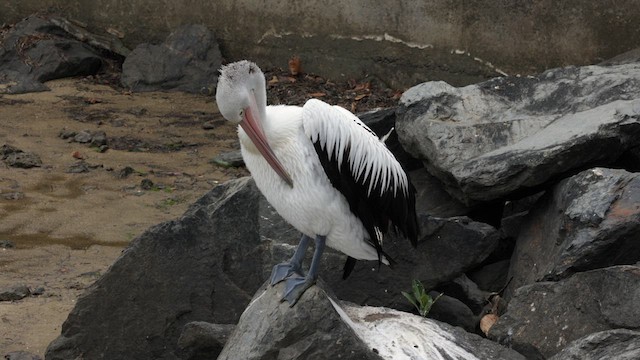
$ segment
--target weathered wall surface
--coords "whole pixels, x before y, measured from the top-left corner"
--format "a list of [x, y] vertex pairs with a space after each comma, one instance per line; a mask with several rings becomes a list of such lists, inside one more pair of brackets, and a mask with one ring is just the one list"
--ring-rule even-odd
[[281, 0], [70, 0], [62, 2], [51, 0], [5, 0], [0, 3], [0, 23], [10, 23], [35, 12], [50, 10], [86, 25], [92, 32], [103, 33], [111, 29], [124, 35], [123, 40], [130, 48], [141, 42], [159, 42], [179, 25], [193, 23], [203, 24], [216, 32], [222, 46], [222, 52], [228, 59], [251, 58], [262, 64], [286, 67], [287, 59], [295, 53], [302, 58], [304, 70], [332, 77], [374, 75], [397, 87], [410, 86], [420, 81], [442, 79], [457, 85], [476, 81], [499, 74], [498, 69], [509, 74], [520, 73], [524, 74], [569, 64], [580, 65], [594, 63], [640, 46], [640, 7], [635, 0], [572, 0], [559, 2], [554, 0], [472, 0], [462, 1], [440, 0], [346, 1], [336, 0], [291, 1]]

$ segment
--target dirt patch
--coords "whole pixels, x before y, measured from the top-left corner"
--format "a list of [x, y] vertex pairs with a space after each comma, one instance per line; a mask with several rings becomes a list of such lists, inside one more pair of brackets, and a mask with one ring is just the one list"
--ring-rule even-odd
[[[248, 175], [244, 168], [226, 168], [210, 163], [214, 156], [239, 149], [235, 127], [225, 122], [218, 113], [213, 96], [176, 93], [131, 93], [117, 86], [114, 75], [106, 78], [65, 79], [48, 82], [49, 92], [0, 96], [0, 146], [6, 144], [27, 152], [35, 153], [42, 161], [42, 166], [27, 169], [10, 167], [0, 161], [0, 241], [7, 240], [15, 247], [0, 249], [0, 288], [23, 284], [33, 289], [44, 287], [43, 294], [12, 302], [0, 302], [0, 356], [12, 351], [27, 351], [43, 356], [47, 345], [60, 334], [62, 324], [84, 290], [108, 269], [128, 243], [150, 226], [179, 217], [189, 205], [220, 182]], [[270, 103], [302, 104], [312, 96], [357, 112], [395, 105], [399, 94], [391, 89], [377, 88], [375, 82], [364, 80], [335, 84], [316, 76], [302, 74], [294, 77], [278, 69], [266, 72]], [[108, 149], [76, 142], [62, 134], [82, 131], [106, 133]]]
[[[44, 287], [44, 294], [17, 301], [0, 303], [0, 356], [11, 351], [23, 350], [43, 355], [46, 347], [60, 332], [62, 323], [82, 291], [110, 266], [128, 243], [150, 226], [179, 217], [190, 204], [218, 183], [248, 174], [244, 169], [226, 169], [209, 163], [214, 156], [238, 148], [235, 128], [221, 120], [204, 130], [203, 123], [218, 118], [212, 97], [174, 93], [154, 93], [132, 94], [84, 79], [49, 81], [50, 92], [0, 96], [0, 143], [37, 154], [42, 159], [42, 166], [28, 169], [12, 168], [0, 161], [0, 240], [9, 240], [16, 247], [0, 249], [0, 288], [24, 283], [31, 288]], [[61, 131], [106, 132], [109, 149], [103, 152], [92, 146], [60, 138]], [[87, 164], [87, 172], [70, 174], [69, 169], [80, 160]], [[151, 186], [141, 186], [143, 179], [151, 180]], [[131, 168], [127, 176], [120, 171], [127, 167]]]

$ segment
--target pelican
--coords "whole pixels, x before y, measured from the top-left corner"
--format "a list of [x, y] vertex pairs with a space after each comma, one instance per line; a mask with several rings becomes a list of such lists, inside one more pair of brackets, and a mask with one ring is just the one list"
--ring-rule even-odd
[[[402, 167], [380, 139], [357, 117], [345, 109], [316, 99], [308, 100], [303, 107], [285, 105], [267, 106], [265, 76], [255, 63], [243, 60], [221, 67], [215, 100], [224, 119], [238, 125], [238, 133], [243, 159], [258, 188], [279, 214], [302, 234], [298, 247], [289, 261], [274, 266], [270, 280], [271, 286], [285, 280], [282, 301], [287, 300], [292, 307], [304, 292], [317, 281], [320, 259], [326, 245], [348, 255], [344, 271], [344, 278], [352, 270], [356, 260], [376, 260], [389, 266], [392, 260], [382, 249], [383, 237], [391, 227], [409, 239], [416, 246], [418, 229], [415, 208], [415, 191]], [[304, 274], [302, 263], [308, 246], [313, 239], [315, 248], [308, 272]]]

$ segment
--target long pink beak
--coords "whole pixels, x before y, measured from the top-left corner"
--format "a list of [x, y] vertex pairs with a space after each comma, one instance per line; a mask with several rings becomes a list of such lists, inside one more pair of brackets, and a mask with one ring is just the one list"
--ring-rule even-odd
[[243, 121], [240, 122], [240, 125], [263, 156], [268, 163], [279, 176], [291, 187], [293, 187], [293, 181], [269, 145], [261, 125], [261, 121], [254, 96], [252, 92], [250, 95], [250, 106], [245, 109]]

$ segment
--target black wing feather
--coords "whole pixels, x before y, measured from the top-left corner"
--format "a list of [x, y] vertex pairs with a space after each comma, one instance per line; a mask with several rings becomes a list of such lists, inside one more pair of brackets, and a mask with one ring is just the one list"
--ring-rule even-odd
[[[383, 256], [392, 261], [382, 250], [382, 245], [376, 235], [376, 227], [383, 235], [388, 232], [390, 224], [404, 236], [408, 238], [414, 247], [417, 246], [418, 226], [415, 208], [415, 189], [410, 182], [407, 195], [400, 188], [395, 191], [381, 191], [382, 184], [377, 183], [369, 193], [369, 183], [373, 174], [366, 177], [362, 176], [358, 179], [353, 176], [348, 162], [350, 149], [345, 147], [342, 163], [338, 163], [337, 157], [329, 154], [319, 141], [315, 141], [314, 147], [327, 176], [333, 186], [344, 195], [349, 204], [351, 212], [361, 220], [369, 236], [371, 243], [377, 251], [380, 263]], [[355, 264], [355, 259], [348, 258], [344, 270], [344, 279], [348, 276]], [[392, 189], [397, 184], [392, 184]]]

